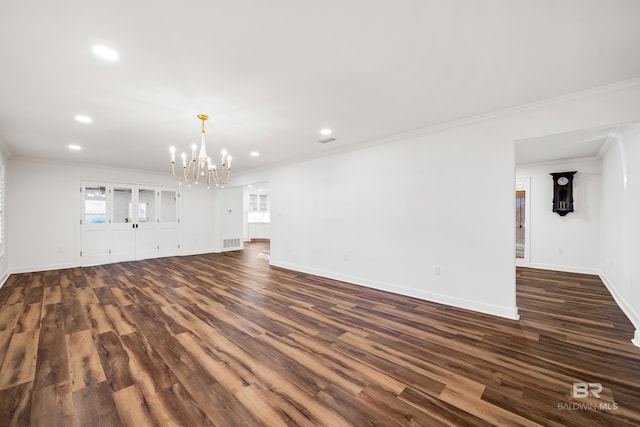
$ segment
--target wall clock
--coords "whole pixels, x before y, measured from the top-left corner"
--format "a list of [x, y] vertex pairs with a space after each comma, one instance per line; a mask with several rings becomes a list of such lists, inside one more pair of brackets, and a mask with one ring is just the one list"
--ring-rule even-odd
[[577, 171], [570, 171], [572, 172], [551, 173], [553, 180], [553, 212], [557, 212], [560, 216], [564, 216], [568, 213], [574, 211], [573, 188], [573, 179]]

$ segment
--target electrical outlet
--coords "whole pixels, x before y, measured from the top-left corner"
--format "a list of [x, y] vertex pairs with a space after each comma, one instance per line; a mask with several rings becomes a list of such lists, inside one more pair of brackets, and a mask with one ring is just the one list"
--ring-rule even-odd
[[435, 276], [439, 276], [440, 274], [440, 267], [439, 265], [435, 265], [434, 268], [433, 273]]

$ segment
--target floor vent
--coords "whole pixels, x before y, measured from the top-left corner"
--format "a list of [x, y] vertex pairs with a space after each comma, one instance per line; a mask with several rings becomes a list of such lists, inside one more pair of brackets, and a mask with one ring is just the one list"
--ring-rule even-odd
[[234, 248], [240, 247], [240, 238], [234, 238], [232, 239], [224, 239], [223, 242], [223, 249]]

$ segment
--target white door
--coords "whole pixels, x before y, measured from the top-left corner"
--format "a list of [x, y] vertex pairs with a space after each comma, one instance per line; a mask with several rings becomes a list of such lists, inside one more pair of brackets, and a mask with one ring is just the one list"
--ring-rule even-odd
[[163, 188], [160, 192], [160, 217], [158, 233], [159, 247], [159, 256], [170, 256], [177, 255], [179, 250], [179, 230], [178, 201], [179, 195], [176, 189]]
[[157, 200], [159, 196], [159, 192], [155, 187], [136, 187], [135, 208], [136, 219], [135, 240], [136, 259], [141, 259], [154, 258], [158, 256], [159, 249], [158, 242], [158, 227], [159, 219], [158, 217]]
[[110, 256], [108, 212], [108, 190], [106, 185], [102, 183], [87, 182], [83, 181], [81, 184], [81, 216], [80, 220], [81, 238], [80, 265], [94, 265], [109, 262]]
[[134, 186], [126, 184], [113, 184], [112, 193], [112, 212], [111, 235], [112, 262], [135, 260], [136, 255], [136, 227], [134, 205]]

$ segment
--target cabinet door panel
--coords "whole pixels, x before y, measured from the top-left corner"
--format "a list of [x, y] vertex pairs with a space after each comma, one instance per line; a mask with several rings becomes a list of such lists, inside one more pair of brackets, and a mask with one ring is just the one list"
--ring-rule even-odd
[[81, 182], [81, 196], [80, 245], [81, 249], [80, 254], [80, 265], [91, 265], [104, 263], [109, 261], [109, 228], [107, 210], [108, 212], [108, 191], [107, 186], [103, 183]]
[[113, 207], [113, 220], [111, 226], [112, 261], [127, 261], [135, 259], [135, 231], [134, 212], [133, 208], [134, 204], [134, 185], [115, 184], [112, 191]]

